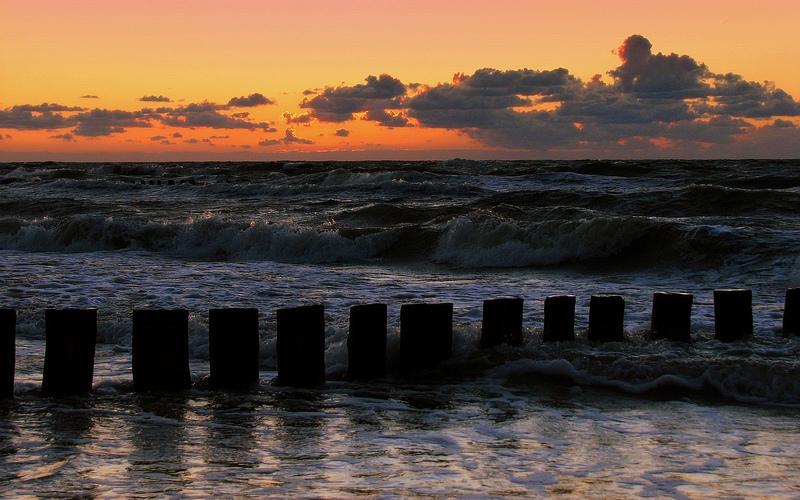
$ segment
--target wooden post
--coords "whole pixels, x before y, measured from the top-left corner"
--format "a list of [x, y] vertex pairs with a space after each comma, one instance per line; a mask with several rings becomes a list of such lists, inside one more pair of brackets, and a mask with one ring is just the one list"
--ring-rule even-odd
[[453, 303], [438, 303], [436, 304], [406, 304], [401, 306], [401, 371], [408, 373], [413, 373], [436, 366], [452, 357], [452, 327]]
[[783, 319], [783, 333], [785, 336], [792, 335], [800, 335], [800, 288], [793, 288], [786, 291]]
[[623, 341], [624, 311], [625, 306], [624, 299], [618, 295], [599, 295], [591, 297], [590, 302], [588, 337], [589, 342], [618, 342]]
[[0, 399], [11, 399], [14, 395], [15, 355], [16, 317], [16, 311], [13, 309], [0, 309]]
[[325, 330], [324, 305], [309, 305], [294, 308], [278, 309], [277, 314], [277, 346], [278, 370], [277, 385], [301, 387], [311, 387], [325, 383]]
[[723, 342], [730, 342], [747, 338], [753, 335], [752, 290], [740, 289], [720, 289], [714, 291], [715, 338]]
[[46, 344], [42, 386], [42, 396], [58, 396], [83, 394], [91, 392], [92, 386], [97, 327], [97, 309], [65, 309], [61, 310], [47, 309], [45, 314]]
[[259, 380], [259, 355], [258, 310], [254, 308], [230, 308], [226, 309], [209, 309], [209, 347], [210, 383], [213, 388], [224, 389], [244, 390], [257, 384]]
[[678, 293], [656, 292], [653, 296], [651, 323], [652, 340], [663, 339], [690, 343], [691, 314], [693, 299], [692, 293]]
[[347, 341], [348, 359], [347, 380], [368, 381], [386, 376], [387, 353], [387, 304], [375, 304], [355, 305], [350, 308], [349, 331]]
[[168, 392], [177, 392], [191, 389], [191, 379], [188, 360], [188, 310], [133, 310], [132, 363], [134, 386], [135, 390], [141, 392], [161, 391]]
[[550, 296], [545, 299], [544, 306], [544, 318], [543, 341], [547, 342], [560, 341], [572, 341], [575, 339], [574, 328], [574, 315], [575, 311], [576, 297], [572, 295], [564, 295], [562, 296]]
[[485, 300], [483, 304], [483, 318], [480, 343], [480, 349], [488, 349], [504, 343], [514, 346], [522, 346], [523, 298], [498, 298]]

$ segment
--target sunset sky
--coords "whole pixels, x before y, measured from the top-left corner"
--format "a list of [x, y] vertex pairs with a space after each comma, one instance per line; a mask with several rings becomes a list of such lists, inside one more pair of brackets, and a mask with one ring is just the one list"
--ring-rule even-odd
[[663, 1], [567, 1], [563, 2], [436, 0], [214, 1], [0, 0], [0, 161], [37, 160], [212, 160], [498, 158], [800, 158], [800, 3], [796, 0]]

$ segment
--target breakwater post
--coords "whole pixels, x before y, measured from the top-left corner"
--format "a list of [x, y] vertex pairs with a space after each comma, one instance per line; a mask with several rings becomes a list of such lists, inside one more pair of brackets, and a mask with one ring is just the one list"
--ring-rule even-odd
[[800, 335], [800, 288], [791, 288], [786, 291], [783, 319], [783, 332], [784, 336], [793, 335]]
[[508, 298], [486, 299], [483, 303], [483, 317], [480, 342], [480, 349], [488, 349], [504, 343], [513, 346], [522, 346], [523, 298]]
[[624, 313], [625, 305], [624, 299], [618, 295], [597, 295], [590, 298], [589, 324], [587, 334], [589, 342], [623, 342]]
[[324, 359], [325, 345], [325, 328], [324, 305], [309, 305], [277, 310], [277, 354], [278, 368], [277, 385], [301, 387], [311, 387], [325, 383], [325, 363]]
[[0, 399], [9, 399], [13, 398], [14, 392], [16, 330], [16, 311], [13, 309], [0, 309]]
[[244, 390], [258, 383], [259, 379], [259, 347], [258, 324], [258, 310], [254, 308], [209, 309], [209, 349], [210, 383], [213, 388], [222, 389]]
[[693, 295], [689, 293], [665, 292], [655, 292], [653, 296], [651, 323], [651, 335], [653, 340], [662, 339], [690, 343], [691, 313], [693, 301]]
[[357, 305], [350, 307], [349, 329], [347, 341], [348, 357], [347, 380], [366, 381], [385, 377], [387, 360], [387, 305], [379, 303], [371, 304]]
[[714, 306], [715, 338], [723, 342], [730, 342], [743, 339], [753, 335], [752, 292], [746, 289], [719, 289], [714, 291]]
[[574, 318], [576, 299], [575, 295], [563, 295], [559, 296], [547, 296], [544, 302], [544, 315], [543, 342], [566, 341], [572, 341], [575, 339], [574, 330]]
[[91, 392], [92, 386], [97, 327], [97, 309], [47, 309], [45, 313], [46, 342], [42, 386], [42, 396], [54, 396], [77, 395]]
[[452, 327], [453, 303], [436, 303], [434, 304], [405, 304], [401, 306], [401, 371], [410, 374], [434, 367], [452, 357], [452, 342], [453, 338]]
[[135, 390], [141, 392], [161, 391], [170, 392], [178, 392], [191, 388], [191, 379], [188, 360], [188, 310], [133, 310], [132, 352], [132, 366], [134, 386]]

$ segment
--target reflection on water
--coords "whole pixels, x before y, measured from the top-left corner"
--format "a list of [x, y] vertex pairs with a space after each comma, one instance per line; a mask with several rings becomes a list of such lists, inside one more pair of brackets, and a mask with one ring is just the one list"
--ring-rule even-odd
[[0, 404], [0, 495], [91, 496], [249, 495], [259, 497], [462, 495], [490, 496], [566, 494], [570, 496], [739, 496], [748, 494], [791, 497], [796, 491], [796, 471], [800, 464], [796, 410], [759, 407], [696, 404], [690, 401], [653, 401], [567, 387], [510, 388], [484, 383], [438, 386], [350, 385], [331, 383], [321, 390], [288, 391], [265, 387], [258, 395], [199, 391], [178, 395], [143, 395], [128, 393], [61, 400], [26, 397]]
[[128, 472], [131, 483], [137, 483], [142, 492], [153, 493], [179, 493], [191, 482], [187, 475], [186, 455], [189, 444], [189, 434], [191, 427], [187, 426], [187, 397], [169, 396], [142, 395], [135, 398], [135, 403], [138, 407], [135, 417], [130, 418], [128, 422], [128, 439], [132, 447], [128, 468]]

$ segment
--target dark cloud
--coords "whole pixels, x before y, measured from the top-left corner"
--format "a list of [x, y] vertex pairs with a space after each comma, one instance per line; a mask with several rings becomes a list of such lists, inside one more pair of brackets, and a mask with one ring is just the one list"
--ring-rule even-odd
[[287, 124], [297, 123], [298, 124], [306, 124], [312, 121], [312, 113], [306, 113], [294, 114], [287, 112], [283, 112], [282, 116], [284, 120]]
[[296, 137], [296, 131], [290, 127], [285, 129], [285, 134], [282, 139], [266, 140], [260, 141], [257, 145], [264, 146], [287, 145], [298, 144], [309, 145], [315, 143], [312, 141], [307, 139]]
[[746, 81], [739, 75], [729, 73], [724, 75], [716, 75], [714, 79], [714, 89], [713, 93], [717, 106], [710, 110], [717, 114], [725, 114], [750, 118], [767, 118], [775, 116], [800, 116], [800, 105], [788, 94], [771, 83], [759, 83]]
[[61, 134], [48, 137], [54, 139], [60, 139], [65, 141], [70, 142], [74, 141], [74, 137], [72, 134], [68, 133], [63, 133], [65, 134]]
[[382, 74], [378, 77], [370, 76], [366, 78], [366, 84], [360, 84], [350, 87], [345, 86], [325, 88], [323, 92], [310, 99], [306, 98], [301, 104], [301, 108], [310, 109], [309, 116], [319, 121], [339, 123], [353, 119], [355, 113], [391, 109], [399, 109], [402, 105], [403, 99], [406, 94], [406, 87], [401, 81], [386, 74]]
[[243, 96], [231, 98], [227, 105], [230, 107], [253, 107], [265, 105], [273, 105], [278, 103], [274, 99], [270, 99], [259, 93], [253, 93], [246, 97]]
[[69, 122], [61, 115], [50, 112], [46, 112], [39, 114], [35, 114], [30, 111], [24, 111], [15, 107], [0, 111], [0, 128], [4, 128], [22, 130], [49, 130], [62, 128], [74, 125]]
[[70, 119], [78, 124], [72, 131], [73, 134], [80, 136], [94, 137], [107, 136], [119, 133], [124, 133], [127, 128], [148, 128], [153, 126], [150, 122], [151, 117], [144, 111], [131, 112], [119, 110], [112, 110], [96, 108], [92, 110], [72, 116]]
[[[160, 120], [167, 125], [177, 127], [195, 128], [199, 127], [221, 129], [243, 129], [252, 130], [261, 129], [265, 131], [273, 130], [267, 122], [253, 122], [249, 120], [220, 113], [220, 109], [227, 108], [210, 102], [201, 102], [175, 108], [163, 108], [155, 111], [160, 114]], [[249, 118], [249, 114], [244, 115]]]
[[333, 135], [340, 137], [347, 137], [351, 134], [350, 133], [347, 129], [342, 128], [336, 130]]
[[148, 96], [144, 96], [140, 98], [139, 97], [139, 101], [144, 102], [173, 102], [171, 101], [173, 100], [168, 97], [161, 95], [156, 96], [154, 95], [150, 95]]
[[408, 118], [401, 112], [392, 113], [381, 109], [376, 110], [371, 110], [366, 112], [365, 120], [374, 121], [379, 125], [387, 127], [406, 127], [409, 123]]
[[84, 111], [86, 108], [65, 106], [57, 104], [44, 103], [39, 105], [17, 105], [7, 109], [0, 111], [0, 128], [4, 128], [22, 130], [52, 130], [74, 126], [74, 122], [60, 113], [67, 112], [75, 112]]
[[685, 55], [653, 53], [650, 41], [639, 35], [632, 35], [616, 50], [622, 65], [608, 72], [614, 83], [606, 84], [598, 74], [585, 84], [562, 68], [550, 71], [481, 69], [470, 75], [456, 74], [452, 82], [429, 87], [422, 86], [403, 105], [405, 112], [423, 127], [455, 129], [488, 146], [515, 149], [613, 150], [621, 145], [669, 144], [698, 149], [714, 145], [730, 144], [742, 137], [754, 134], [756, 127], [744, 119], [800, 116], [800, 104], [774, 84], [749, 82], [736, 74], [716, 75], [704, 65]]
[[633, 35], [626, 39], [616, 52], [622, 61], [621, 66], [607, 73], [615, 79], [617, 87], [624, 92], [631, 92], [643, 97], [669, 95], [674, 98], [692, 98], [707, 95], [710, 85], [702, 80], [710, 75], [706, 66], [698, 63], [689, 56], [672, 54], [666, 55], [661, 53], [653, 54], [651, 50], [652, 44], [641, 35]]
[[95, 95], [83, 95], [78, 98], [85, 99], [99, 99], [99, 96]]

